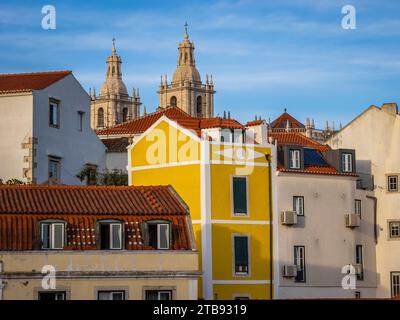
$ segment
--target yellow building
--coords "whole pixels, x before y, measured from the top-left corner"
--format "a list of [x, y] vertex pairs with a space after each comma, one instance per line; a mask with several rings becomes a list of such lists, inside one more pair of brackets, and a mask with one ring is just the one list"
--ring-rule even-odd
[[172, 185], [189, 207], [191, 215], [197, 248], [201, 253], [199, 261], [203, 275], [199, 287], [199, 297], [207, 299], [269, 299], [273, 297], [272, 221], [272, 181], [275, 170], [275, 147], [265, 141], [259, 141], [255, 136], [265, 137], [266, 125], [262, 123], [247, 128], [234, 120], [222, 118], [194, 118], [186, 117], [171, 119], [164, 115], [155, 122], [141, 135], [135, 138], [128, 151], [129, 185]]

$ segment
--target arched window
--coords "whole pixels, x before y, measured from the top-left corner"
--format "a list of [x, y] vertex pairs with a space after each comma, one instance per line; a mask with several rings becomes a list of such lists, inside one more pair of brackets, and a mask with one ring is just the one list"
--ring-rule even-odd
[[99, 108], [98, 110], [97, 117], [97, 127], [104, 127], [104, 110], [103, 108]]
[[122, 113], [122, 122], [126, 122], [128, 119], [128, 108], [124, 107], [126, 108], [123, 108]]
[[184, 61], [186, 64], [187, 60], [187, 54], [185, 51], [184, 57]]
[[172, 107], [176, 107], [177, 105], [177, 98], [174, 96], [173, 95], [170, 99], [170, 106]]
[[115, 73], [115, 67], [113, 65], [112, 70], [112, 75], [116, 74]]
[[203, 116], [202, 107], [202, 98], [203, 97], [199, 96], [197, 98], [197, 106], [196, 110], [197, 112], [197, 116], [199, 117]]

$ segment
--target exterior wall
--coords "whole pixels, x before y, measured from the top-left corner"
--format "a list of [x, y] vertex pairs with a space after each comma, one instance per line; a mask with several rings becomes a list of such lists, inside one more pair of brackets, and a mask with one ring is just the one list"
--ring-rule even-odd
[[[37, 138], [36, 153], [36, 157], [37, 167], [34, 172], [37, 183], [42, 183], [48, 180], [48, 155], [56, 156], [61, 158], [61, 170], [60, 179], [62, 184], [82, 184], [76, 175], [84, 165], [88, 163], [97, 165], [101, 171], [105, 165], [105, 147], [90, 126], [90, 103], [89, 96], [82, 88], [79, 83], [71, 74], [64, 78], [45, 89], [34, 92], [33, 136]], [[60, 100], [60, 128], [53, 128], [49, 126], [49, 98], [54, 98]], [[85, 111], [83, 131], [78, 131], [78, 111]]]
[[[368, 192], [361, 190], [356, 190], [356, 177], [339, 177], [324, 175], [303, 175], [279, 173], [277, 177], [278, 215], [283, 211], [293, 211], [293, 196], [304, 196], [304, 216], [298, 216], [298, 225], [292, 226], [278, 225], [279, 248], [279, 298], [285, 299], [320, 298], [354, 298], [357, 290], [363, 298], [371, 298], [376, 297], [377, 280], [374, 229], [374, 204], [372, 200], [366, 197]], [[341, 273], [342, 267], [349, 264], [355, 264], [356, 245], [363, 245], [364, 275], [364, 280], [356, 282], [356, 290], [342, 290], [342, 280], [345, 275]], [[293, 278], [283, 278], [283, 265], [294, 265], [294, 247], [296, 246], [305, 246], [305, 256], [306, 282], [295, 282]], [[345, 224], [345, 214], [355, 213], [355, 199], [361, 200], [361, 226], [353, 229], [347, 228]]]
[[348, 148], [355, 148], [357, 156], [357, 171], [364, 174], [372, 174], [374, 178], [374, 194], [377, 199], [377, 224], [378, 233], [377, 256], [377, 269], [379, 276], [379, 284], [378, 297], [386, 298], [391, 296], [390, 272], [400, 272], [400, 241], [389, 239], [388, 230], [388, 224], [389, 220], [400, 220], [400, 209], [399, 194], [396, 192], [392, 193], [387, 191], [387, 174], [400, 174], [400, 164], [399, 160], [400, 154], [399, 142], [400, 136], [400, 115], [395, 112], [397, 111], [390, 108], [372, 106], [355, 119], [330, 139], [326, 142], [333, 147]]
[[[0, 178], [6, 180], [15, 178], [21, 180], [27, 181], [27, 178], [25, 178], [23, 168], [28, 168], [33, 166], [33, 162], [25, 162], [24, 158], [32, 155], [33, 139], [33, 115], [32, 102], [33, 100], [32, 93], [7, 94], [0, 95], [0, 133], [2, 138], [0, 144]], [[31, 144], [25, 146], [29, 148], [23, 148], [23, 144]], [[29, 174], [31, 177], [31, 170]]]
[[[197, 151], [183, 159], [175, 158], [173, 141], [184, 132], [177, 126], [178, 133], [171, 133], [172, 122], [161, 119], [140, 138], [134, 143], [128, 151], [130, 159], [129, 164], [130, 184], [134, 185], [171, 184], [189, 206], [196, 240], [196, 247], [201, 253], [199, 264], [204, 276], [199, 283], [199, 297], [207, 299], [233, 299], [235, 295], [249, 295], [253, 298], [268, 299], [272, 297], [272, 265], [270, 231], [271, 218], [268, 179], [269, 172], [266, 154], [270, 154], [275, 150], [273, 145], [247, 145], [201, 141], [195, 136], [189, 135], [185, 138], [178, 139], [178, 155], [185, 145], [192, 144]], [[237, 217], [232, 215], [231, 200], [231, 178], [234, 174], [248, 177], [249, 186], [249, 203], [250, 213], [248, 217]], [[242, 277], [233, 275], [233, 238], [235, 234], [248, 235], [250, 247], [250, 275]], [[160, 157], [158, 162], [149, 162], [149, 156], [156, 151], [154, 141], [159, 141], [161, 146], [166, 146], [166, 158]], [[240, 161], [236, 158], [240, 150], [254, 161], [244, 160]], [[275, 165], [271, 165], [273, 173]]]
[[20, 252], [0, 252], [0, 259], [3, 263], [3, 270], [2, 277], [6, 282], [3, 292], [4, 300], [37, 299], [38, 291], [43, 291], [41, 281], [44, 275], [41, 271], [43, 266], [48, 265], [54, 266], [56, 270], [56, 290], [67, 291], [67, 298], [74, 300], [90, 300], [97, 299], [97, 290], [126, 290], [127, 299], [144, 299], [144, 290], [151, 288], [160, 288], [173, 290], [173, 299], [197, 299], [198, 264], [196, 251], [153, 251], [122, 251], [117, 252], [103, 251], [82, 251], [78, 252], [64, 251], [24, 251]]
[[106, 169], [111, 170], [117, 169], [120, 170], [126, 171], [127, 169], [127, 152], [106, 152], [105, 159], [105, 165]]

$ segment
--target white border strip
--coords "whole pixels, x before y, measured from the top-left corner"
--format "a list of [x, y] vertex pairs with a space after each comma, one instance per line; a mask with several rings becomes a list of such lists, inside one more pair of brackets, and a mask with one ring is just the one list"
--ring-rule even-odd
[[[254, 225], [271, 225], [271, 221], [253, 220], [211, 220], [211, 223], [214, 224], [235, 224]], [[192, 220], [192, 224], [200, 224], [203, 222], [200, 220]]]
[[135, 167], [127, 168], [131, 171], [139, 171], [149, 169], [165, 168], [178, 166], [191, 165], [199, 165], [201, 161], [195, 160], [194, 161], [176, 162], [167, 163], [161, 164], [148, 165]]

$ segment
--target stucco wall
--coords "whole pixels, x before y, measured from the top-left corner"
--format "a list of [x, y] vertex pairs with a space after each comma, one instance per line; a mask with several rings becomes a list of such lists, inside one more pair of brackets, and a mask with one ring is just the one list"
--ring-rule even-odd
[[[360, 291], [363, 297], [374, 297], [377, 277], [374, 236], [374, 220], [373, 201], [365, 197], [368, 192], [356, 189], [356, 179], [352, 177], [339, 177], [323, 175], [306, 175], [284, 174], [280, 173], [277, 178], [278, 202], [278, 215], [283, 211], [293, 211], [293, 196], [304, 196], [304, 217], [298, 216], [298, 224], [294, 226], [285, 226], [280, 223], [278, 228], [279, 248], [278, 256], [279, 262], [279, 298], [307, 298], [354, 297], [355, 291]], [[364, 267], [364, 281], [357, 281], [357, 289], [351, 291], [342, 289], [341, 282], [344, 276], [341, 272], [342, 267], [349, 264], [355, 264], [356, 245], [363, 245]], [[296, 283], [293, 278], [282, 278], [283, 265], [294, 265], [294, 246], [305, 246], [306, 283]], [[355, 213], [355, 199], [360, 199], [362, 203], [361, 226], [353, 229], [345, 227], [345, 214]]]
[[378, 235], [377, 254], [377, 267], [379, 282], [378, 297], [390, 297], [391, 293], [390, 280], [390, 272], [400, 272], [400, 240], [389, 239], [388, 228], [388, 221], [392, 219], [400, 220], [400, 197], [398, 192], [392, 193], [387, 191], [387, 174], [400, 174], [400, 150], [399, 146], [400, 138], [400, 116], [388, 109], [372, 106], [333, 137], [327, 143], [333, 147], [352, 148], [356, 149], [357, 159], [357, 167], [359, 172], [373, 174], [375, 187], [374, 194], [377, 198]]
[[18, 179], [23, 180], [23, 167], [28, 167], [28, 163], [24, 163], [24, 156], [28, 156], [30, 152], [26, 149], [23, 149], [21, 144], [28, 142], [29, 137], [32, 137], [32, 119], [33, 115], [32, 110], [32, 102], [33, 98], [31, 93], [22, 93], [16, 94], [0, 95], [0, 136], [2, 137], [0, 143], [0, 178], [4, 180], [15, 178]]
[[[34, 92], [34, 103], [33, 128], [34, 136], [38, 138], [37, 150], [35, 176], [38, 183], [40, 183], [48, 180], [48, 156], [51, 155], [61, 157], [61, 183], [66, 184], [81, 184], [80, 180], [75, 176], [86, 163], [95, 164], [102, 170], [105, 166], [105, 147], [90, 126], [90, 98], [77, 81], [71, 74], [43, 90]], [[60, 128], [53, 128], [49, 126], [49, 98], [54, 98], [60, 100]], [[85, 111], [83, 131], [78, 131], [78, 111]]]

